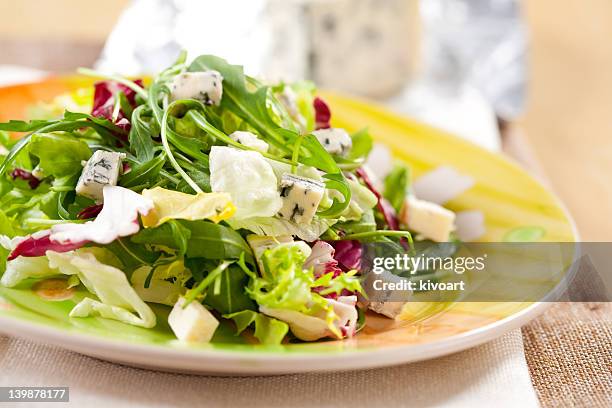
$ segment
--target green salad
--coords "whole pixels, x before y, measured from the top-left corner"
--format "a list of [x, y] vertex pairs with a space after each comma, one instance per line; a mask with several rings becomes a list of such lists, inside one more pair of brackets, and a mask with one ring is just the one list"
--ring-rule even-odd
[[409, 169], [400, 162], [382, 179], [365, 165], [374, 144], [367, 128], [353, 134], [331, 125], [332, 111], [310, 82], [268, 84], [244, 74], [242, 68], [210, 55], [199, 56], [189, 63], [183, 53], [175, 63], [148, 82], [104, 75], [84, 69], [79, 72], [102, 79], [93, 85], [37, 109], [37, 120], [0, 123], [0, 285], [7, 287], [58, 277], [64, 280], [67, 288], [80, 286], [89, 293], [69, 312], [71, 317], [99, 317], [153, 329], [159, 321], [149, 304], [156, 303], [172, 308], [167, 321], [179, 340], [208, 343], [222, 319], [233, 320], [238, 332], [249, 330], [259, 342], [269, 344], [355, 336], [366, 308], [394, 319], [401, 311], [401, 306], [369, 301], [362, 287], [362, 252], [364, 243], [382, 241], [411, 248], [412, 234], [438, 242], [448, 241], [454, 226], [454, 213], [438, 205], [415, 198], [410, 191]]

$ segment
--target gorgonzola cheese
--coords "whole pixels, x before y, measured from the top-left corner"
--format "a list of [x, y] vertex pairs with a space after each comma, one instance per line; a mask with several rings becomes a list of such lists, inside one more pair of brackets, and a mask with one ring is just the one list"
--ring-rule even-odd
[[178, 75], [174, 78], [170, 87], [172, 100], [187, 99], [194, 99], [208, 105], [219, 105], [222, 97], [223, 88], [222, 84], [223, 78], [219, 72], [212, 70], [203, 72], [186, 72]]
[[259, 151], [263, 152], [267, 152], [269, 148], [268, 143], [258, 138], [254, 133], [246, 131], [236, 131], [229, 135], [231, 139], [245, 146], [250, 147]]
[[290, 174], [286, 174], [282, 176], [280, 187], [280, 194], [283, 204], [278, 214], [282, 218], [301, 224], [309, 224], [312, 220], [316, 212], [325, 190], [324, 184], [315, 180]]
[[312, 133], [329, 153], [342, 156], [346, 155], [352, 147], [352, 140], [349, 134], [343, 128], [329, 128], [327, 129], [320, 129], [312, 132]]
[[117, 181], [122, 167], [122, 160], [127, 156], [123, 153], [96, 150], [86, 163], [79, 179], [75, 190], [77, 194], [86, 197], [96, 200], [98, 202], [103, 202], [103, 188], [106, 186], [113, 186], [117, 185]]

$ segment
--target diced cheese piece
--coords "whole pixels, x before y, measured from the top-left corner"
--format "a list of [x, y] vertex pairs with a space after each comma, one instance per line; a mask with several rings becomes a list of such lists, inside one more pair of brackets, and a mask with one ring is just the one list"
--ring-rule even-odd
[[121, 162], [126, 156], [124, 153], [112, 152], [97, 150], [86, 163], [77, 184], [76, 189], [76, 194], [96, 200], [98, 202], [103, 202], [103, 188], [106, 186], [116, 186], [121, 167]]
[[246, 237], [247, 241], [252, 250], [260, 271], [263, 271], [263, 264], [261, 260], [263, 253], [267, 250], [282, 245], [297, 245], [307, 258], [311, 255], [312, 249], [303, 241], [294, 242], [293, 237], [289, 235], [277, 236], [262, 236], [253, 234]]
[[283, 201], [283, 205], [278, 214], [281, 217], [300, 224], [308, 224], [312, 221], [325, 190], [324, 184], [316, 180], [289, 174], [282, 175], [280, 186], [280, 195]]
[[196, 301], [192, 301], [184, 309], [185, 298], [181, 297], [175, 305], [168, 317], [168, 322], [171, 328], [179, 340], [191, 342], [200, 342], [205, 343], [210, 341], [214, 334], [219, 324], [218, 320], [201, 304]]
[[349, 134], [343, 128], [329, 128], [327, 129], [320, 129], [312, 132], [312, 133], [330, 154], [345, 155], [349, 152], [352, 147], [352, 140]]
[[416, 232], [427, 238], [437, 242], [445, 242], [449, 240], [450, 233], [454, 230], [455, 214], [451, 211], [437, 204], [426, 201], [420, 200], [413, 196], [408, 196], [404, 202], [400, 215], [400, 221], [407, 226], [409, 230]]
[[258, 138], [257, 135], [247, 131], [236, 131], [229, 135], [231, 139], [243, 145], [257, 150], [263, 152], [267, 152], [270, 146], [264, 141]]
[[223, 78], [219, 72], [212, 70], [203, 72], [186, 72], [178, 75], [174, 78], [170, 87], [172, 100], [189, 99], [194, 99], [202, 102], [208, 105], [219, 105], [222, 97], [223, 88], [222, 84]]
[[401, 312], [406, 302], [371, 302], [367, 305], [369, 309], [379, 314], [383, 315], [392, 319], [395, 319]]

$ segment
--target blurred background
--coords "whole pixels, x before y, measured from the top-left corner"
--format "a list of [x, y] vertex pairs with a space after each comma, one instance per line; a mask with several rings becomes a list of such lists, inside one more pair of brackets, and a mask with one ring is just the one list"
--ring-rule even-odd
[[491, 150], [508, 152], [526, 163], [548, 181], [573, 213], [584, 241], [606, 241], [612, 239], [612, 67], [612, 3], [608, 0], [569, 0], [562, 2], [551, 0], [263, 0], [108, 0], [101, 2], [70, 0], [0, 0], [0, 84], [7, 85], [35, 79], [50, 73], [68, 73], [81, 65], [129, 75], [154, 72], [172, 62], [182, 47], [192, 54], [214, 53], [245, 66], [247, 72], [273, 79], [310, 78], [323, 87], [332, 88], [378, 101], [395, 110], [451, 132]]

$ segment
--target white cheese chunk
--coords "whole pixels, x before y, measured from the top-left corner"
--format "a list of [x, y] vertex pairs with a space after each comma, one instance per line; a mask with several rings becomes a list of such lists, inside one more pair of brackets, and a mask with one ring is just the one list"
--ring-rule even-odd
[[168, 317], [168, 322], [171, 328], [179, 340], [191, 342], [200, 342], [205, 343], [210, 341], [214, 334], [219, 324], [218, 320], [201, 304], [196, 301], [192, 301], [187, 307], [183, 308], [185, 302], [185, 298], [181, 297], [172, 310]]
[[223, 78], [219, 72], [213, 70], [202, 72], [186, 72], [178, 75], [174, 78], [170, 87], [172, 100], [189, 99], [193, 99], [198, 100], [208, 105], [219, 105], [222, 97], [223, 88], [222, 85]]
[[343, 128], [329, 128], [327, 129], [320, 129], [312, 132], [312, 133], [326, 150], [331, 154], [341, 155], [342, 156], [347, 154], [352, 147], [352, 140], [349, 134]]
[[99, 202], [103, 202], [103, 188], [106, 186], [113, 186], [117, 185], [117, 181], [122, 167], [122, 161], [126, 156], [124, 153], [112, 152], [97, 150], [86, 163], [76, 186], [76, 194], [93, 199]]
[[369, 309], [379, 314], [383, 315], [392, 319], [395, 319], [401, 312], [406, 302], [371, 302], [367, 305]]
[[420, 200], [413, 196], [408, 196], [404, 202], [400, 215], [400, 221], [407, 226], [409, 230], [416, 232], [427, 238], [437, 242], [445, 242], [449, 240], [450, 234], [454, 229], [455, 215], [453, 212], [437, 204], [426, 201]]
[[315, 180], [290, 174], [284, 174], [280, 184], [280, 194], [283, 204], [278, 214], [280, 217], [300, 224], [309, 224], [312, 220], [316, 212], [325, 190], [324, 184]]
[[258, 138], [254, 133], [246, 131], [236, 131], [228, 135], [231, 139], [243, 145], [257, 150], [261, 152], [267, 152], [269, 148], [268, 143]]

